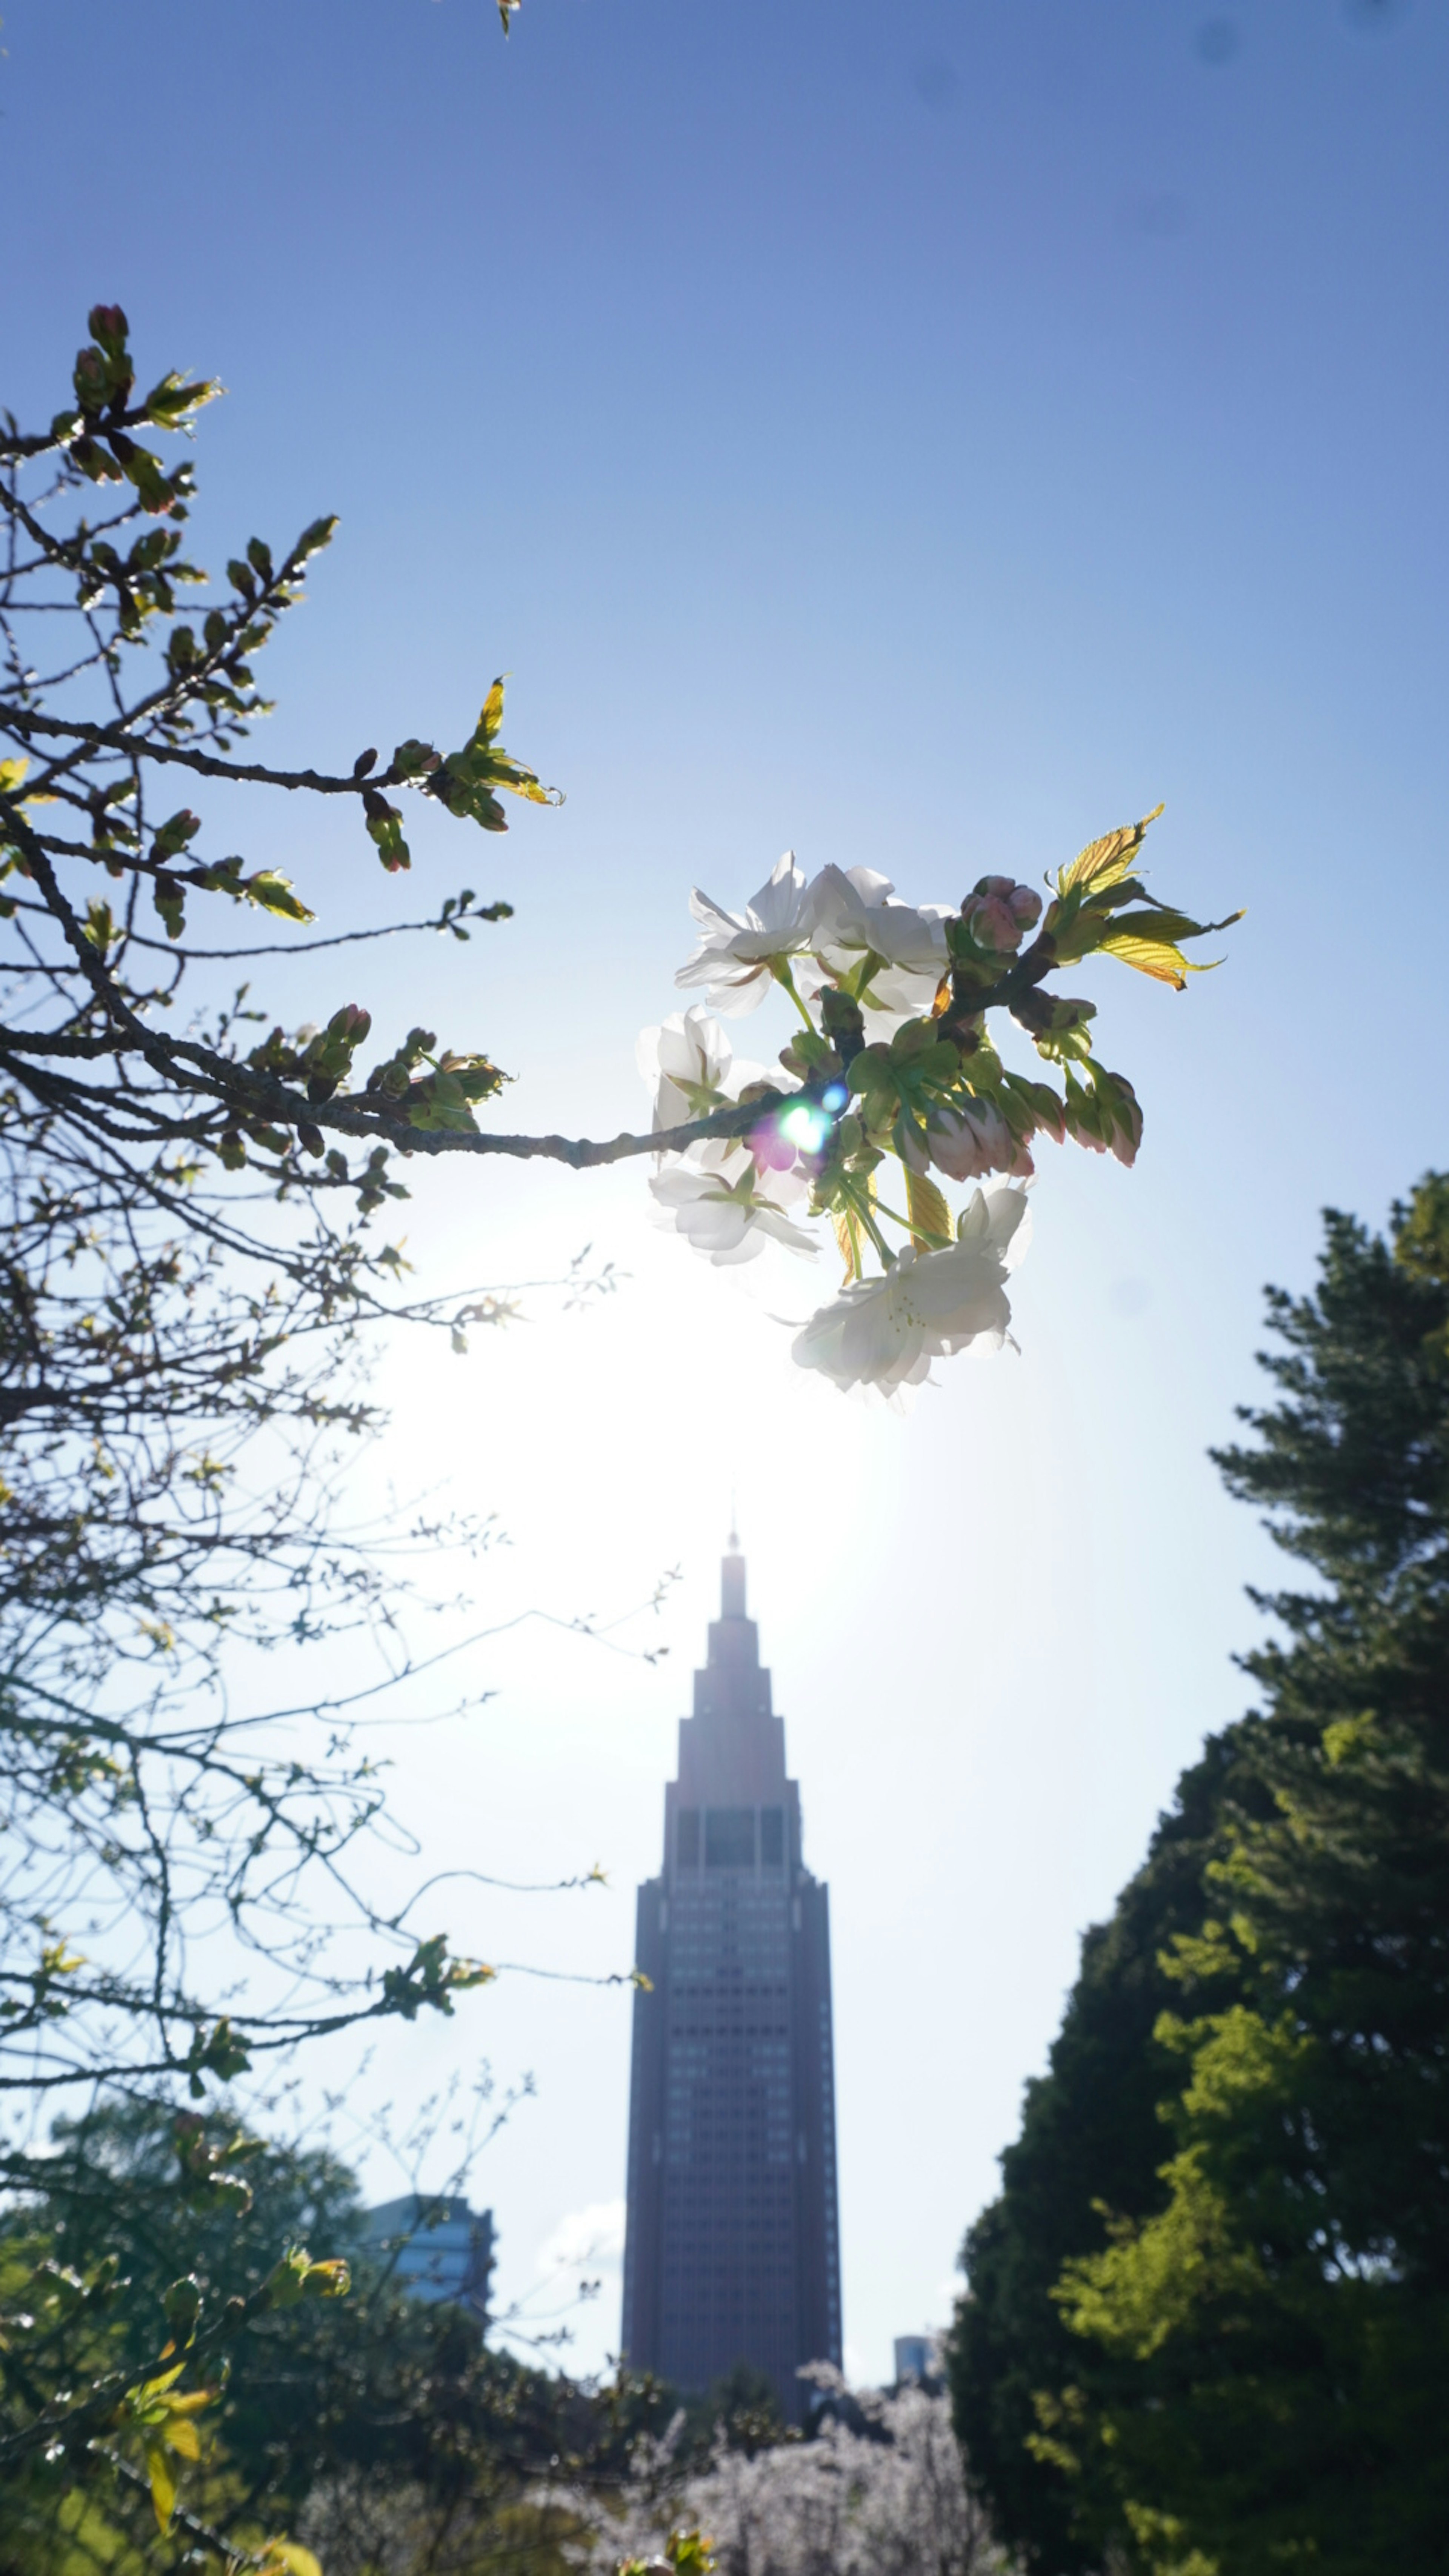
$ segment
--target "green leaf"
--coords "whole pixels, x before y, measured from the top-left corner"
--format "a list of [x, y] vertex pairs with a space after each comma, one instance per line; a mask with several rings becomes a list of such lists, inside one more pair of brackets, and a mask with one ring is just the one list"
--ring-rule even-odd
[[1099, 943], [1101, 953], [1113, 956], [1129, 966], [1155, 980], [1165, 981], [1180, 991], [1186, 989], [1186, 977], [1189, 972], [1211, 971], [1208, 966], [1192, 965], [1172, 942], [1121, 934], [1115, 934]]
[[274, 870], [262, 870], [243, 882], [240, 890], [252, 902], [270, 914], [304, 924], [312, 922], [316, 917], [295, 892], [288, 878]]
[[1109, 886], [1128, 874], [1134, 854], [1140, 848], [1150, 825], [1165, 809], [1160, 805], [1136, 824], [1122, 827], [1087, 846], [1068, 867], [1061, 871], [1057, 880], [1057, 893], [1063, 896], [1073, 890]]
[[302, 2545], [283, 2538], [270, 2538], [263, 2544], [258, 2576], [324, 2576], [317, 2557]]
[[228, 2017], [223, 2016], [215, 2025], [209, 2036], [197, 2033], [185, 2064], [191, 2079], [190, 2088], [194, 2097], [199, 2098], [203, 2089], [199, 2080], [201, 2072], [208, 2072], [224, 2083], [250, 2068], [248, 2045], [234, 2033]]
[[1109, 935], [1113, 938], [1124, 935], [1163, 940], [1174, 943], [1206, 936], [1232, 926], [1245, 916], [1241, 908], [1220, 920], [1203, 923], [1169, 906], [1146, 903], [1140, 911], [1118, 912], [1109, 925]]
[[169, 2461], [165, 2444], [159, 2441], [148, 2441], [143, 2448], [152, 2503], [159, 2530], [164, 2534], [169, 2531], [177, 2494], [177, 2480]]
[[540, 805], [562, 802], [559, 791], [544, 788], [534, 772], [510, 757], [496, 741], [503, 713], [503, 682], [501, 678], [494, 682], [472, 735], [461, 751], [450, 754], [430, 778], [429, 789], [456, 815], [474, 820], [481, 828], [494, 831], [506, 830], [506, 820], [493, 789], [500, 788]]
[[504, 706], [504, 676], [500, 675], [492, 685], [480, 714], [477, 732], [485, 745], [491, 746], [500, 731]]
[[155, 426], [173, 430], [207, 403], [219, 396], [224, 389], [217, 380], [188, 381], [175, 371], [169, 371], [147, 396], [141, 408]]
[[171, 2332], [186, 2344], [193, 2340], [202, 2303], [201, 2288], [195, 2276], [188, 2274], [170, 2285], [164, 2295], [163, 2306]]
[[1117, 916], [1107, 935], [1097, 943], [1100, 953], [1110, 955], [1147, 976], [1170, 983], [1182, 991], [1187, 974], [1211, 971], [1221, 960], [1197, 962], [1187, 960], [1176, 943], [1226, 929], [1244, 917], [1241, 910], [1221, 920], [1203, 925], [1178, 912], [1153, 907]]
[[940, 1191], [928, 1176], [906, 1166], [906, 1190], [907, 1210], [911, 1223], [912, 1240], [917, 1249], [940, 1248], [954, 1241], [954, 1229], [949, 1209]]
[[330, 543], [339, 523], [337, 515], [331, 514], [322, 517], [309, 524], [298, 541], [293, 553], [292, 563], [304, 562], [313, 554], [326, 548]]

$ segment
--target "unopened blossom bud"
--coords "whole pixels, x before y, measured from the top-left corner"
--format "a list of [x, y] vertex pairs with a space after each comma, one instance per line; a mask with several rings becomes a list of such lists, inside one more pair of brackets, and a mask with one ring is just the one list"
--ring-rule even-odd
[[967, 899], [962, 917], [978, 947], [1003, 955], [1014, 953], [1020, 944], [1022, 929], [1006, 898], [993, 894], [977, 892]]
[[1004, 875], [983, 877], [962, 905], [962, 917], [978, 945], [1001, 955], [1013, 953], [1019, 945], [1024, 930], [1034, 924], [1041, 914], [1041, 900], [1031, 889]]
[[999, 1172], [1023, 1179], [1035, 1170], [1028, 1149], [1016, 1139], [1002, 1111], [994, 1102], [978, 1097], [961, 1110], [944, 1108], [934, 1114], [927, 1128], [926, 1147], [930, 1161], [949, 1177], [962, 1182]]
[[1132, 1086], [1125, 1076], [1115, 1075], [1111, 1077], [1112, 1092], [1111, 1096], [1112, 1130], [1109, 1147], [1119, 1162], [1129, 1167], [1134, 1163], [1141, 1141], [1143, 1129], [1143, 1114]]
[[820, 995], [821, 1024], [824, 1034], [838, 1054], [841, 1064], [848, 1065], [865, 1045], [864, 1016], [859, 1002], [833, 985], [825, 984]]

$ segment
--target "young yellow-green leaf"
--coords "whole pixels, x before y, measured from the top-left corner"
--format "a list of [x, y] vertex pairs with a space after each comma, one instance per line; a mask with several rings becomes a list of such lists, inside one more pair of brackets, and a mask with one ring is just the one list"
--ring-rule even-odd
[[917, 1249], [940, 1248], [954, 1241], [954, 1230], [949, 1209], [940, 1191], [927, 1175], [918, 1173], [906, 1166], [907, 1211], [911, 1222], [912, 1240]]
[[239, 891], [260, 908], [271, 914], [301, 923], [311, 923], [316, 917], [295, 892], [288, 878], [274, 870], [263, 870], [243, 881]]
[[160, 2442], [148, 2442], [144, 2449], [145, 2464], [153, 2506], [159, 2530], [164, 2534], [169, 2530], [177, 2496], [177, 2481], [170, 2464], [164, 2444]]
[[196, 411], [221, 394], [223, 389], [218, 380], [188, 381], [175, 371], [169, 371], [147, 396], [140, 409], [157, 425], [164, 428], [174, 428]]
[[21, 785], [30, 765], [28, 758], [19, 757], [0, 760], [0, 794], [13, 796]]
[[1156, 980], [1164, 981], [1180, 991], [1186, 989], [1186, 978], [1189, 973], [1210, 971], [1219, 961], [1196, 963], [1187, 960], [1177, 946], [1168, 941], [1118, 933], [1100, 943], [1101, 953], [1113, 956], [1134, 969]]
[[450, 1960], [447, 1981], [450, 1987], [459, 1991], [473, 1990], [495, 1981], [499, 1972], [490, 1965], [469, 1959]]
[[350, 2265], [345, 2258], [329, 2258], [308, 2264], [303, 2280], [304, 2296], [337, 2298], [349, 2296], [351, 2286]]
[[501, 727], [504, 704], [504, 679], [501, 674], [493, 683], [481, 711], [477, 731], [485, 745], [491, 746], [496, 738]]
[[717, 2566], [712, 2540], [696, 2527], [691, 2529], [675, 2528], [666, 2545], [666, 2560], [677, 2576], [713, 2576]]
[[532, 769], [512, 759], [497, 741], [505, 701], [502, 678], [494, 682], [472, 735], [461, 751], [451, 754], [431, 776], [431, 788], [456, 816], [469, 818], [488, 831], [507, 829], [502, 810], [491, 790], [498, 786], [527, 800], [545, 804], [562, 802], [559, 791], [545, 789]]
[[862, 1278], [861, 1232], [858, 1220], [852, 1212], [837, 1208], [833, 1213], [834, 1230], [844, 1265], [843, 1284], [847, 1285]]
[[1064, 895], [1075, 888], [1110, 886], [1129, 873], [1134, 854], [1140, 848], [1150, 824], [1165, 810], [1160, 805], [1136, 824], [1122, 827], [1087, 846], [1059, 876], [1057, 882], [1058, 895]]
[[1176, 943], [1212, 934], [1232, 926], [1244, 917], [1242, 908], [1219, 920], [1204, 923], [1169, 906], [1148, 903], [1138, 910], [1119, 912], [1106, 926], [1109, 937], [1134, 936]]
[[127, 2403], [134, 2413], [144, 2415], [148, 2409], [153, 2409], [183, 2374], [187, 2364], [183, 2361], [177, 2363], [168, 2371], [128, 2392]]
[[317, 2557], [302, 2545], [279, 2536], [265, 2541], [261, 2552], [258, 2576], [324, 2576]]

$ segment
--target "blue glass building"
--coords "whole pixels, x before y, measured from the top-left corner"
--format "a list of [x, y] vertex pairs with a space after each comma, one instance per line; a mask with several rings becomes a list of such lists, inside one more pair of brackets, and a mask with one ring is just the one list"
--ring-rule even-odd
[[370, 2253], [389, 2264], [395, 2281], [412, 2295], [430, 2302], [447, 2302], [465, 2309], [486, 2326], [490, 2283], [494, 2257], [494, 2231], [491, 2211], [474, 2212], [465, 2200], [447, 2195], [408, 2194], [366, 2211], [363, 2223]]

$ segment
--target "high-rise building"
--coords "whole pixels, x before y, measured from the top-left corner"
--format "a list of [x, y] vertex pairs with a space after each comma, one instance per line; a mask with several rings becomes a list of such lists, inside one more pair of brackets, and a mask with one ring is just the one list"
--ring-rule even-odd
[[756, 1624], [746, 1616], [744, 1563], [733, 1535], [723, 1564], [721, 1617], [709, 1627], [707, 1666], [694, 1677], [694, 1715], [680, 1721], [678, 1779], [666, 1786], [663, 1870], [638, 1891], [637, 1962], [652, 1983], [635, 1993], [622, 2348], [631, 2369], [652, 2371], [684, 2392], [702, 2392], [742, 2361], [771, 2377], [788, 2420], [800, 2421], [809, 2400], [795, 2373], [809, 2361], [841, 2362], [841, 2316], [827, 1888], [803, 1867], [799, 1786], [786, 1775], [783, 1719], [772, 1713], [770, 1675], [759, 1666]]
[[941, 2376], [941, 2338], [928, 2331], [895, 2338], [893, 2347], [895, 2382], [899, 2387], [913, 2380], [923, 2385], [939, 2385]]
[[454, 2196], [411, 2193], [363, 2212], [363, 2230], [372, 2253], [386, 2261], [397, 2284], [424, 2302], [458, 2304], [471, 2312], [486, 2328], [495, 2243], [492, 2211], [473, 2211], [465, 2200]]

